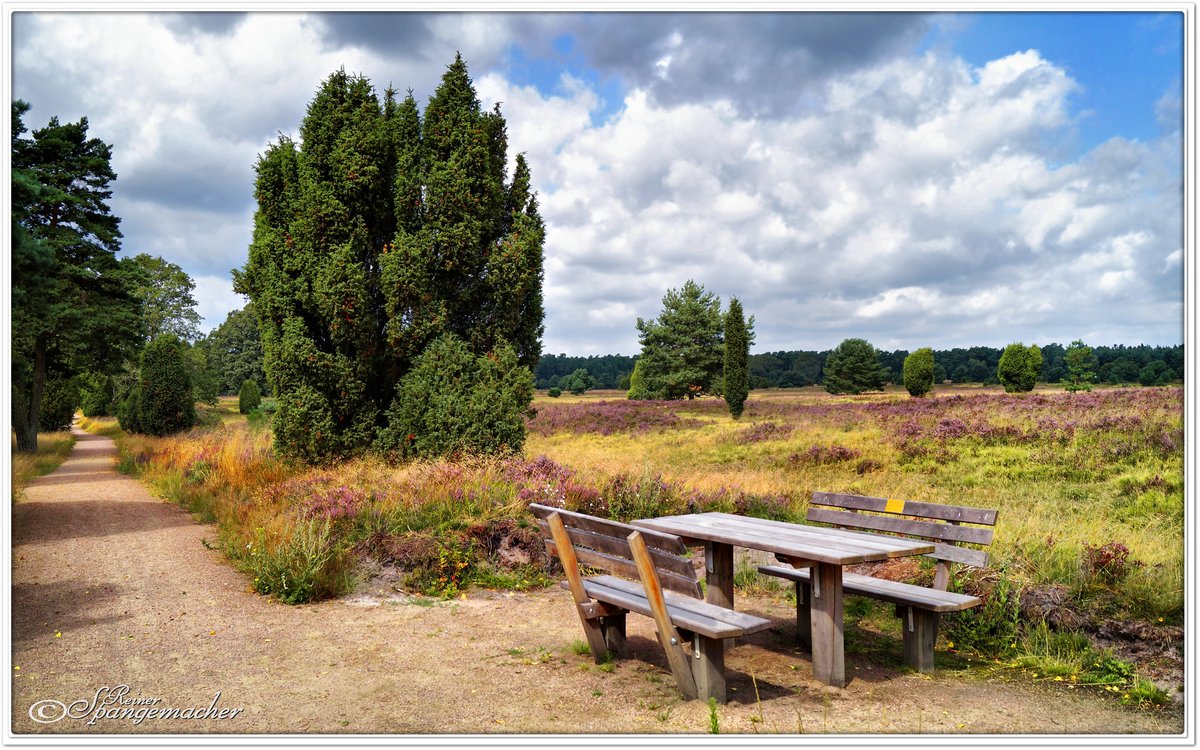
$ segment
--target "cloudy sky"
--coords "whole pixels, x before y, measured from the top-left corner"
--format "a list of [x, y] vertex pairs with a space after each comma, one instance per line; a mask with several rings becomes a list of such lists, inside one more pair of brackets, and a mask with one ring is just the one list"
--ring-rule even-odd
[[12, 95], [32, 104], [27, 126], [88, 116], [93, 134], [114, 146], [114, 210], [122, 219], [124, 254], [159, 254], [190, 272], [207, 330], [246, 301], [232, 291], [229, 271], [245, 263], [253, 218], [253, 163], [278, 133], [297, 135], [306, 105], [323, 79], [340, 67], [427, 100], [456, 51], [462, 52], [483, 103], [503, 102], [512, 153], [526, 152], [546, 223], [546, 353], [636, 353], [635, 318], [656, 316], [664, 292], [692, 278], [725, 300], [736, 294], [757, 320], [757, 351], [831, 348], [847, 336], [864, 337], [882, 349], [1060, 342], [1178, 344], [1183, 338], [1182, 90], [1184, 27], [1181, 13], [506, 13], [15, 13], [11, 41]]

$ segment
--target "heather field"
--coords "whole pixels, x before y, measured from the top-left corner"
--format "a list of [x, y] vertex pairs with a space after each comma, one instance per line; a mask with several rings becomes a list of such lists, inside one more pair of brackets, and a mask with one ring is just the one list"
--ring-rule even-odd
[[[221, 549], [259, 592], [293, 603], [348, 593], [386, 570], [412, 593], [430, 597], [454, 597], [473, 587], [522, 590], [550, 585], [555, 574], [525, 507], [535, 501], [621, 519], [714, 509], [800, 522], [815, 489], [1001, 509], [988, 569], [959, 569], [954, 586], [985, 596], [986, 605], [947, 622], [942, 643], [1048, 672], [1056, 664], [1074, 679], [1093, 664], [1105, 680], [1099, 655], [1079, 633], [1122, 627], [1176, 629], [1183, 620], [1183, 397], [1181, 388], [1113, 388], [1073, 394], [1052, 388], [1014, 397], [995, 387], [940, 387], [931, 398], [911, 399], [902, 391], [838, 398], [814, 388], [753, 392], [741, 421], [732, 421], [723, 401], [634, 402], [613, 391], [535, 400], [523, 455], [500, 459], [392, 464], [364, 458], [320, 469], [289, 464], [275, 457], [268, 420], [242, 418], [227, 400], [206, 415], [207, 425], [173, 438], [118, 435], [122, 467], [218, 527]], [[862, 627], [895, 628], [881, 608], [868, 605], [847, 611]], [[738, 585], [790, 595], [776, 584], [743, 570]], [[892, 574], [916, 582], [932, 576], [931, 569], [913, 564]], [[105, 420], [84, 422], [91, 431], [113, 431]], [[1147, 687], [1146, 700], [1163, 698]]]

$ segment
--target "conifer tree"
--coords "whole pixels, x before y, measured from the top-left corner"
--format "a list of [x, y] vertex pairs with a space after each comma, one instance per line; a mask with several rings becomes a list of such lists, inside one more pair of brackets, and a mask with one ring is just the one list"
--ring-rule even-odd
[[747, 324], [740, 301], [735, 297], [730, 300], [729, 308], [724, 319], [724, 396], [732, 417], [736, 420], [740, 418], [749, 394], [749, 350], [752, 338], [753, 316]]
[[[512, 182], [507, 182], [507, 138], [500, 110], [482, 111], [461, 56], [448, 69], [422, 117], [410, 92], [401, 102], [390, 88], [380, 103], [367, 79], [337, 71], [326, 80], [309, 107], [301, 128], [302, 146], [282, 137], [261, 156], [257, 165], [255, 233], [247, 266], [235, 275], [235, 288], [251, 297], [259, 320], [267, 379], [279, 402], [273, 425], [278, 446], [287, 454], [318, 462], [371, 449], [399, 451], [388, 424], [397, 413], [398, 385], [432, 341], [448, 333], [462, 340], [476, 358], [511, 346], [522, 369], [531, 370], [540, 355], [542, 324], [542, 247], [544, 234], [524, 157], [518, 156]], [[424, 441], [422, 445], [458, 445], [454, 439]]]
[[1035, 345], [1027, 347], [1018, 342], [1007, 346], [1001, 355], [997, 369], [998, 379], [1008, 393], [1020, 393], [1032, 391], [1036, 385], [1038, 375], [1042, 369], [1043, 357], [1040, 349]]
[[904, 360], [902, 369], [903, 373], [903, 381], [906, 389], [912, 397], [919, 398], [928, 394], [933, 389], [935, 364], [932, 348], [926, 347], [917, 350], [907, 356]]
[[679, 290], [669, 289], [663, 299], [663, 308], [658, 318], [648, 321], [638, 318], [637, 325], [642, 351], [635, 373], [640, 371], [647, 398], [668, 399], [693, 398], [718, 391], [724, 354], [723, 343], [723, 326], [719, 298], [691, 279]]
[[850, 338], [841, 342], [829, 355], [826, 361], [824, 371], [824, 386], [828, 393], [835, 394], [859, 394], [867, 391], [882, 390], [889, 377], [889, 371], [879, 363], [877, 350], [868, 342], [860, 338]]

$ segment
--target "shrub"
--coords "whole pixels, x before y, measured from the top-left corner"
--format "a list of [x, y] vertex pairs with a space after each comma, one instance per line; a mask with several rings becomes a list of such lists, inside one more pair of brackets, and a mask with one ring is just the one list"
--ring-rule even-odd
[[242, 384], [239, 393], [239, 412], [242, 414], [247, 414], [260, 406], [262, 400], [260, 390], [258, 385], [253, 379], [247, 379]]
[[568, 390], [574, 395], [582, 395], [588, 390], [596, 387], [595, 381], [591, 376], [586, 369], [579, 368], [561, 381], [560, 386]]
[[1008, 345], [1001, 355], [997, 369], [998, 379], [1008, 393], [1020, 393], [1033, 391], [1042, 367], [1043, 357], [1039, 348], [1035, 344], [1028, 347], [1019, 342]]
[[80, 397], [80, 409], [85, 417], [109, 416], [114, 408], [114, 388], [113, 379], [109, 376], [97, 373], [90, 373], [82, 378]]
[[412, 370], [398, 384], [395, 398], [387, 414], [388, 426], [381, 431], [376, 446], [384, 452], [406, 456], [433, 457], [459, 453], [480, 454], [520, 452], [525, 440], [524, 417], [532, 400], [534, 381], [532, 373], [518, 364], [516, 353], [507, 344], [483, 356], [475, 356], [463, 341], [452, 334], [445, 334], [434, 341], [417, 360]]
[[548, 396], [552, 398], [558, 398], [561, 396], [562, 392], [560, 388], [550, 388], [548, 391]]
[[628, 399], [637, 400], [643, 400], [651, 398], [646, 388], [645, 379], [641, 368], [640, 359], [635, 364], [634, 368], [630, 376], [630, 383], [627, 395]]
[[195, 411], [190, 371], [185, 356], [185, 344], [172, 334], [161, 334], [148, 344], [141, 357], [140, 380], [134, 394], [132, 407], [136, 417], [136, 431], [161, 436], [175, 433], [192, 427], [195, 422]]
[[951, 618], [945, 630], [947, 638], [959, 644], [961, 648], [969, 649], [988, 656], [999, 656], [1010, 652], [1015, 648], [1020, 632], [1020, 594], [1011, 579], [1003, 574], [991, 589], [982, 596], [983, 604], [975, 608], [961, 611]]
[[933, 389], [935, 364], [932, 350], [926, 347], [917, 350], [905, 358], [903, 365], [903, 379], [905, 388], [912, 397], [919, 398], [928, 394]]
[[866, 340], [858, 338], [850, 338], [843, 341], [831, 352], [826, 361], [824, 383], [826, 391], [832, 394], [856, 394], [872, 390], [882, 390], [888, 379], [888, 371], [880, 364], [875, 348]]
[[80, 400], [80, 390], [78, 382], [75, 378], [47, 378], [44, 386], [39, 423], [39, 431], [51, 432], [69, 429], [75, 412]]

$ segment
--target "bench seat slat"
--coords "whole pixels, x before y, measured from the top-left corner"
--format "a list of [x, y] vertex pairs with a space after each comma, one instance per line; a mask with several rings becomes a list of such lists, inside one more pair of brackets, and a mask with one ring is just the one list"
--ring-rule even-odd
[[[713, 638], [722, 639], [736, 637], [770, 628], [772, 621], [734, 612], [664, 590], [664, 596], [672, 622], [679, 628]], [[584, 579], [584, 587], [589, 596], [599, 601], [614, 605], [648, 617], [652, 616], [648, 601], [641, 586], [612, 576], [598, 576]], [[736, 621], [730, 622], [729, 614], [742, 614]]]
[[951, 541], [981, 544], [990, 544], [994, 535], [994, 529], [962, 526], [945, 523], [909, 519], [896, 516], [872, 515], [847, 511], [810, 507], [806, 517], [810, 521], [895, 533], [914, 535], [944, 541]]
[[[948, 521], [986, 525], [995, 525], [997, 517], [997, 510], [972, 507], [927, 503], [916, 501], [903, 501], [902, 510], [893, 511], [905, 515]], [[877, 512], [893, 512], [888, 507], [888, 500], [884, 498], [870, 497], [817, 491], [812, 494], [811, 505], [823, 505]]]
[[[863, 595], [897, 604], [915, 607], [941, 613], [959, 611], [979, 605], [983, 601], [977, 597], [951, 592], [845, 572], [843, 576], [843, 589], [845, 593]], [[810, 569], [778, 566], [759, 566], [760, 573], [805, 583], [810, 582]]]

